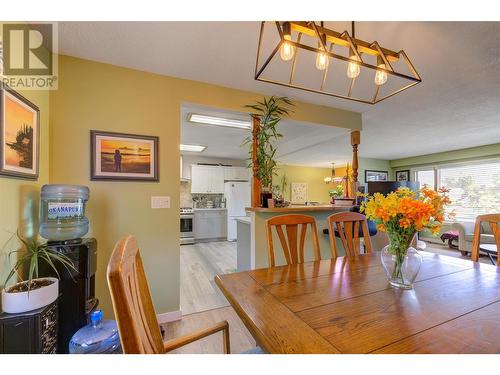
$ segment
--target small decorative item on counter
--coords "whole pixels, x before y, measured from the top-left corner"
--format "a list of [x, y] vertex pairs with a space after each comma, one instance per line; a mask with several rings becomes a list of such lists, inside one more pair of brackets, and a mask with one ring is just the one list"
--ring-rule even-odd
[[274, 208], [275, 207], [275, 203], [273, 198], [269, 198], [268, 201], [267, 205], [269, 209], [270, 208]]
[[398, 288], [407, 289], [412, 289], [414, 281], [419, 271], [422, 260], [421, 257], [411, 244], [417, 232], [428, 230], [434, 235], [438, 235], [445, 217], [444, 208], [451, 203], [447, 194], [449, 190], [443, 188], [438, 191], [432, 190], [425, 185], [418, 194], [407, 188], [400, 188], [386, 195], [379, 193], [367, 197], [366, 201], [362, 203], [361, 212], [364, 212], [367, 218], [375, 222], [378, 230], [387, 232], [390, 243], [381, 251], [381, 260], [391, 285]]
[[[13, 255], [17, 255], [17, 261], [11, 269], [4, 283], [5, 286], [1, 293], [2, 307], [3, 311], [10, 313], [20, 313], [37, 309], [49, 305], [57, 299], [59, 294], [58, 278], [48, 277], [39, 278], [38, 270], [41, 262], [44, 262], [59, 275], [56, 266], [59, 263], [68, 269], [76, 270], [71, 260], [65, 255], [56, 251], [44, 243], [40, 243], [37, 239], [24, 239], [17, 233], [18, 240], [22, 243], [23, 247], [21, 248], [16, 244], [15, 250], [10, 251], [8, 255], [9, 262]], [[7, 286], [8, 282], [15, 276], [20, 276], [23, 270], [27, 270], [27, 280]], [[7, 244], [11, 242], [15, 235], [13, 235]]]
[[101, 310], [97, 310], [90, 313], [90, 324], [83, 327], [74, 334], [70, 341], [69, 348], [69, 354], [118, 354], [122, 353], [118, 330], [116, 322], [113, 320], [102, 320], [103, 314]]
[[263, 187], [261, 191], [261, 207], [266, 208], [268, 208], [268, 201], [271, 200], [272, 200], [272, 193], [269, 188], [265, 188]]
[[331, 198], [331, 204], [335, 204], [335, 200], [338, 199], [342, 198], [344, 195], [344, 189], [342, 185], [340, 184], [333, 189], [329, 191], [329, 195]]

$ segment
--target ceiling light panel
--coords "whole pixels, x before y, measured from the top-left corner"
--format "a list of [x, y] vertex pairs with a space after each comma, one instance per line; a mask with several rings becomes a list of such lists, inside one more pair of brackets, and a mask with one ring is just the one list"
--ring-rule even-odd
[[208, 125], [229, 127], [234, 128], [245, 129], [250, 130], [252, 125], [250, 121], [237, 120], [220, 117], [210, 116], [208, 115], [194, 114], [193, 113], [188, 115], [188, 121], [190, 122], [204, 124]]
[[195, 152], [203, 152], [206, 148], [206, 146], [198, 145], [194, 145], [180, 144], [180, 151]]

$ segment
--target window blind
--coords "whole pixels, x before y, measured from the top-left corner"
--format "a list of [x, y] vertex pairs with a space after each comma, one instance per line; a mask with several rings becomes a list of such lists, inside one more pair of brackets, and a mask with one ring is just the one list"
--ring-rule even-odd
[[450, 189], [450, 197], [452, 201], [452, 205], [448, 207], [448, 211], [454, 210], [456, 215], [455, 217], [457, 221], [474, 221], [477, 215], [491, 213], [500, 213], [500, 161], [488, 162], [458, 166], [444, 166], [436, 168], [438, 187], [445, 187]]

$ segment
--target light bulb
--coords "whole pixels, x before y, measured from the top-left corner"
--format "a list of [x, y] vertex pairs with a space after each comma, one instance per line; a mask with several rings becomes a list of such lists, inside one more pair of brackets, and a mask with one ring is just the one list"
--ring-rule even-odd
[[[293, 58], [295, 50], [295, 47], [286, 41], [282, 43], [280, 50], [280, 55], [282, 60], [287, 61]], [[285, 35], [285, 39], [289, 40], [290, 36]]]
[[359, 76], [360, 72], [360, 67], [358, 63], [355, 61], [359, 61], [359, 59], [356, 55], [352, 55], [351, 57], [350, 55], [350, 60], [356, 60], [354, 61], [350, 61], [348, 64], [347, 72], [347, 76], [352, 79], [353, 79]]
[[[387, 74], [385, 71], [377, 70], [375, 75], [374, 82], [375, 84], [380, 86], [381, 85], [385, 84], [387, 80]], [[377, 66], [380, 68], [381, 68], [385, 69], [385, 65], [386, 64], [382, 63]]]
[[329, 62], [329, 58], [327, 54], [324, 52], [320, 52], [322, 53], [318, 53], [316, 59], [316, 68], [319, 70], [325, 70], [328, 66]]

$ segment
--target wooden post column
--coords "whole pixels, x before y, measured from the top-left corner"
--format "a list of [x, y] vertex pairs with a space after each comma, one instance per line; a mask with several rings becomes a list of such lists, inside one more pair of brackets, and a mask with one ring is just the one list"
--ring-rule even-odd
[[354, 199], [356, 197], [358, 186], [358, 170], [359, 166], [358, 161], [358, 146], [360, 143], [360, 131], [356, 130], [351, 132], [351, 145], [353, 149], [352, 170], [352, 176], [351, 193]]
[[251, 206], [255, 208], [260, 206], [261, 183], [257, 175], [258, 171], [257, 151], [258, 145], [258, 136], [260, 129], [260, 118], [257, 116], [252, 116], [252, 169], [253, 175], [251, 187]]

